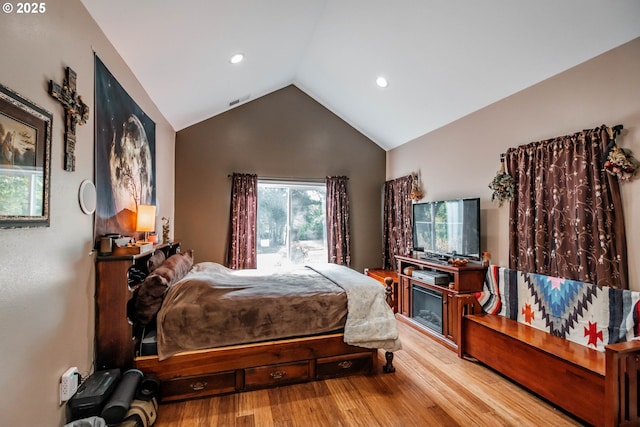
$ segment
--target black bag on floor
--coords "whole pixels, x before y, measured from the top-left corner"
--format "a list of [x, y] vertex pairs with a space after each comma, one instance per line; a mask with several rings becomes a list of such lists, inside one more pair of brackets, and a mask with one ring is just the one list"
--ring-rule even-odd
[[105, 404], [113, 392], [117, 384], [120, 377], [120, 369], [110, 369], [112, 370], [97, 371], [86, 379], [78, 388], [76, 392], [67, 403], [67, 417], [69, 421], [73, 421], [100, 415]]

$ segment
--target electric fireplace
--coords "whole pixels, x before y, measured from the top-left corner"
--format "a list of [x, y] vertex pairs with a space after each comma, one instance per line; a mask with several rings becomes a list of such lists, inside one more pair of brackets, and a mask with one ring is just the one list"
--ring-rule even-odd
[[442, 292], [420, 286], [412, 282], [412, 319], [430, 329], [440, 334], [443, 334], [443, 315]]

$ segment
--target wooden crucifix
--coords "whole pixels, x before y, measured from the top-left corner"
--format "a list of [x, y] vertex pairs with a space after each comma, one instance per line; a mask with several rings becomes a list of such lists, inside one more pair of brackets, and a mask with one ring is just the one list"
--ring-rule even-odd
[[67, 66], [65, 78], [61, 87], [50, 79], [49, 90], [49, 94], [60, 102], [63, 106], [65, 110], [65, 150], [64, 169], [67, 171], [75, 171], [75, 153], [76, 135], [75, 131], [76, 125], [84, 125], [89, 117], [89, 107], [82, 101], [82, 97], [77, 95], [76, 90], [76, 83], [77, 73]]

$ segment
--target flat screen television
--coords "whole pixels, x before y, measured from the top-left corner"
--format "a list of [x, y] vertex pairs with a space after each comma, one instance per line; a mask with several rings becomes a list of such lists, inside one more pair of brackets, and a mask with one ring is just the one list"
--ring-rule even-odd
[[480, 260], [480, 198], [461, 199], [426, 202], [413, 204], [413, 248], [415, 252], [422, 252], [428, 257], [443, 259], [453, 257], [467, 258], [471, 260]]

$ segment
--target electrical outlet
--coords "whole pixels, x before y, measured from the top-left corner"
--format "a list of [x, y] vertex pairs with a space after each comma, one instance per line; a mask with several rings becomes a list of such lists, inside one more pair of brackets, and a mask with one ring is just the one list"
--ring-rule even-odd
[[79, 381], [79, 375], [77, 366], [70, 368], [62, 375], [60, 383], [60, 404], [67, 401], [74, 395], [77, 390]]

